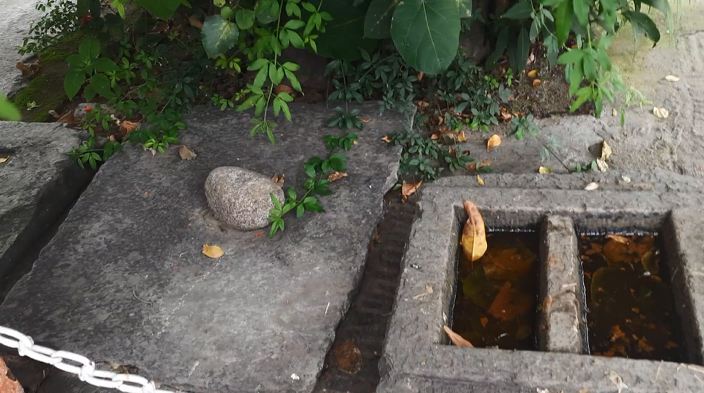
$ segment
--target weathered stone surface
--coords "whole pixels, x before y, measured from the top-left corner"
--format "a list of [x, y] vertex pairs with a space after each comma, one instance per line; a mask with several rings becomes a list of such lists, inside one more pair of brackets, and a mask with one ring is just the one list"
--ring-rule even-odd
[[269, 212], [274, 206], [270, 196], [274, 194], [280, 202], [284, 202], [284, 194], [282, 189], [268, 177], [239, 167], [219, 167], [212, 170], [206, 179], [204, 188], [208, 204], [218, 219], [236, 229], [245, 230], [261, 229], [267, 226]]
[[[0, 307], [0, 324], [23, 330], [38, 342], [84, 354], [96, 360], [137, 367], [143, 375], [162, 384], [194, 392], [311, 392], [337, 326], [349, 303], [349, 297], [361, 274], [370, 236], [382, 212], [382, 196], [395, 182], [399, 152], [379, 140], [385, 134], [401, 128], [403, 122], [390, 112], [378, 117], [375, 103], [360, 109], [371, 120], [359, 134], [359, 142], [348, 154], [348, 177], [333, 184], [334, 195], [322, 199], [327, 212], [286, 221], [286, 232], [270, 240], [263, 232], [239, 232], [221, 225], [210, 213], [203, 190], [204, 181], [213, 167], [237, 165], [263, 174], [284, 174], [289, 187], [304, 181], [303, 162], [313, 155], [324, 155], [323, 135], [342, 132], [323, 128], [331, 112], [321, 105], [292, 107], [294, 124], [282, 123], [276, 132], [277, 143], [271, 146], [264, 137], [249, 138], [250, 116], [201, 108], [188, 119], [189, 129], [181, 141], [199, 154], [195, 160], [181, 161], [175, 149], [155, 157], [139, 148], [128, 147], [102, 167], [35, 264], [33, 271], [18, 283]], [[200, 254], [203, 243], [219, 244], [226, 254], [216, 262]]]
[[16, 63], [21, 60], [22, 56], [17, 53], [17, 47], [22, 44], [22, 40], [28, 31], [31, 24], [38, 16], [39, 13], [35, 10], [34, 6], [37, 1], [11, 0], [4, 0], [2, 4], [3, 17], [0, 20], [0, 57], [0, 93], [9, 94], [15, 90], [19, 83], [21, 74], [16, 67]]
[[90, 179], [90, 174], [76, 166], [66, 154], [80, 143], [78, 135], [75, 131], [55, 124], [0, 122], [0, 153], [10, 158], [0, 165], [0, 239], [0, 297], [5, 294], [7, 282], [16, 277], [9, 273], [24, 261], [26, 254], [38, 252], [41, 245], [39, 239], [51, 230], [51, 226], [70, 206]]

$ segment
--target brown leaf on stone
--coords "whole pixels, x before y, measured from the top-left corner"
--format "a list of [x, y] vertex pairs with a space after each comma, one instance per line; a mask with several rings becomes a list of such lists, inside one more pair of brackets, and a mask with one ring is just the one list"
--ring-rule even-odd
[[337, 369], [349, 374], [355, 374], [361, 370], [363, 361], [362, 353], [353, 340], [346, 340], [341, 343], [335, 345], [333, 352]]
[[485, 181], [484, 180], [480, 175], [476, 175], [477, 184], [481, 186], [483, 186], [485, 185]]
[[125, 120], [121, 122], [120, 123], [120, 130], [125, 136], [136, 130], [140, 126], [141, 122], [134, 122], [126, 120]]
[[206, 256], [213, 259], [218, 259], [224, 255], [224, 252], [220, 246], [216, 245], [204, 244], [202, 248], [202, 253]]
[[190, 25], [198, 29], [202, 29], [203, 25], [203, 22], [195, 15], [191, 15], [188, 19]]
[[411, 196], [415, 194], [422, 185], [423, 181], [419, 181], [415, 183], [409, 183], [403, 182], [401, 190], [402, 196], [402, 200], [405, 201]]
[[604, 140], [602, 143], [601, 148], [601, 157], [600, 155], [601, 160], [605, 161], [609, 160], [613, 152], [612, 148], [610, 147], [608, 143]]
[[528, 296], [512, 288], [511, 283], [507, 281], [501, 288], [492, 302], [487, 311], [490, 315], [497, 319], [504, 321], [509, 321], [531, 312], [534, 304], [534, 300], [532, 296]]
[[281, 175], [274, 175], [271, 180], [280, 187], [283, 188], [285, 180], [285, 176], [283, 174]]
[[13, 376], [2, 358], [0, 356], [0, 393], [24, 393], [23, 389], [19, 382]]
[[467, 340], [460, 335], [455, 332], [448, 326], [444, 324], [443, 328], [445, 332], [448, 336], [451, 342], [456, 346], [462, 348], [474, 348], [474, 346]]
[[345, 172], [341, 172], [335, 171], [328, 175], [328, 181], [333, 182], [340, 180], [347, 177], [349, 175]]
[[294, 92], [293, 88], [291, 86], [282, 83], [282, 84], [277, 85], [275, 89], [275, 93], [278, 94], [283, 92], [289, 94], [293, 94]]
[[473, 202], [466, 200], [463, 205], [468, 217], [467, 221], [465, 222], [461, 238], [461, 244], [465, 257], [472, 262], [479, 260], [487, 251], [486, 233], [484, 221], [477, 207]]
[[195, 153], [185, 145], [181, 145], [181, 146], [178, 151], [179, 157], [183, 160], [192, 160], [196, 158], [197, 154]]
[[489, 151], [496, 148], [501, 145], [502, 141], [500, 136], [497, 134], [493, 134], [487, 141], [487, 145], [486, 143], [487, 149]]

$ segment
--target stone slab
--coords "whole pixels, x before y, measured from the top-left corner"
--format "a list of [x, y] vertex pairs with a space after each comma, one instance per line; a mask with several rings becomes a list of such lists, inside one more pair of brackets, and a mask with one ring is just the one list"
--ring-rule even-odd
[[21, 264], [28, 254], [36, 253], [41, 245], [40, 239], [45, 235], [76, 199], [91, 177], [90, 173], [77, 167], [67, 154], [81, 142], [76, 131], [54, 124], [7, 122], [0, 122], [0, 155], [9, 156], [8, 160], [0, 165], [0, 227], [0, 300], [6, 291], [9, 280], [16, 277], [7, 275]]
[[[388, 113], [378, 117], [375, 102], [360, 109], [370, 120], [359, 134], [359, 142], [349, 153], [348, 177], [333, 184], [334, 195], [322, 199], [327, 212], [286, 221], [286, 232], [271, 240], [261, 232], [238, 232], [218, 223], [208, 211], [203, 186], [210, 169], [220, 166], [237, 165], [267, 175], [283, 174], [289, 186], [302, 182], [304, 160], [325, 153], [322, 136], [342, 133], [324, 126], [332, 111], [320, 105], [293, 105], [294, 123], [279, 125], [276, 145], [270, 145], [264, 137], [250, 138], [250, 115], [199, 108], [187, 119], [188, 130], [181, 140], [199, 156], [193, 161], [180, 161], [175, 148], [156, 156], [131, 145], [103, 166], [71, 211], [59, 231], [39, 257], [32, 272], [16, 285], [0, 308], [0, 323], [21, 330], [49, 346], [79, 352], [97, 361], [137, 367], [139, 373], [165, 386], [195, 392], [311, 392], [338, 325], [349, 304], [351, 292], [360, 278], [371, 234], [382, 214], [383, 196], [395, 182], [400, 153], [379, 139], [402, 126], [401, 117]], [[217, 261], [200, 254], [203, 243], [220, 244], [226, 255]]]
[[[681, 218], [704, 201], [701, 191], [673, 192], [665, 189], [639, 192], [618, 190], [619, 184], [611, 184], [614, 189], [591, 191], [567, 188], [563, 189], [540, 188], [535, 189], [467, 187], [473, 180], [472, 176], [444, 180], [454, 186], [430, 185], [424, 189], [419, 203], [420, 215], [412, 227], [409, 245], [404, 258], [400, 285], [381, 364], [382, 381], [376, 392], [575, 392], [580, 391], [617, 392], [621, 383], [634, 391], [657, 392], [663, 391], [698, 392], [704, 390], [704, 368], [698, 365], [642, 360], [608, 358], [571, 353], [502, 350], [489, 348], [462, 349], [449, 345], [441, 327], [451, 321], [450, 307], [455, 293], [458, 240], [461, 224], [466, 219], [461, 202], [469, 198], [478, 206], [488, 227], [521, 227], [538, 225], [551, 215], [563, 217], [586, 229], [633, 227], [662, 230], [672, 228], [689, 254], [670, 262], [670, 267], [683, 271], [673, 285], [683, 282], [682, 289], [690, 298], [674, 292], [676, 306], [691, 337], [687, 360], [692, 363], [701, 362], [701, 312], [693, 308], [702, 304], [701, 277], [703, 254], [700, 243], [702, 225], [698, 219], [690, 226], [681, 223]], [[498, 177], [507, 184], [525, 181], [525, 176], [514, 179]], [[420, 297], [429, 285], [434, 289], [432, 294]]]
[[39, 17], [39, 12], [35, 10], [36, 0], [27, 1], [23, 0], [3, 0], [2, 4], [3, 16], [0, 20], [0, 52], [0, 93], [8, 95], [14, 91], [19, 85], [21, 81], [21, 75], [15, 64], [23, 58], [17, 52], [17, 48], [22, 44], [22, 40], [29, 30], [30, 24]]

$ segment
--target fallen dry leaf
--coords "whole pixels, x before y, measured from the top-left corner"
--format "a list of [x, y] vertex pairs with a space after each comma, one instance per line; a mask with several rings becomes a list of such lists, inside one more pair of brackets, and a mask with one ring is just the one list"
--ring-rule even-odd
[[388, 135], [386, 135], [380, 139], [386, 143], [391, 143], [392, 141], [391, 137]]
[[120, 123], [120, 130], [124, 135], [128, 135], [132, 132], [136, 130], [140, 126], [140, 122], [134, 122], [126, 120], [125, 120], [121, 122]]
[[606, 141], [605, 140], [602, 142], [601, 151], [601, 155], [600, 159], [605, 161], [609, 160], [611, 156], [613, 153], [613, 151]]
[[285, 177], [282, 173], [281, 175], [275, 175], [271, 178], [272, 182], [273, 182], [279, 186], [279, 187], [283, 188], [285, 181]]
[[181, 145], [181, 146], [178, 151], [179, 157], [183, 160], [192, 160], [196, 158], [197, 156], [198, 155], [191, 150], [185, 145]]
[[542, 83], [542, 80], [538, 79], [534, 79], [532, 82], [532, 86], [535, 88], [539, 87]]
[[401, 192], [403, 201], [405, 201], [411, 196], [416, 193], [421, 186], [423, 182], [421, 181], [420, 181], [416, 183], [409, 183], [403, 182]]
[[589, 191], [593, 191], [598, 189], [599, 188], [599, 184], [595, 182], [590, 182], [592, 183], [587, 184], [587, 186], [585, 186], [584, 190]]
[[624, 236], [615, 234], [610, 234], [606, 236], [606, 238], [614, 241], [621, 244], [629, 244], [630, 242], [628, 238]]
[[6, 365], [3, 359], [0, 356], [0, 392], [5, 393], [24, 393], [23, 389], [19, 382], [14, 378], [9, 369]]
[[503, 107], [501, 107], [500, 110], [500, 117], [502, 121], [508, 121], [512, 119], [513, 115], [507, 108]]
[[662, 119], [667, 119], [669, 116], [669, 112], [666, 108], [658, 107], [654, 107], [652, 112], [657, 118]]
[[601, 159], [602, 158], [597, 158], [596, 161], [597, 167], [601, 172], [605, 172], [607, 171], [609, 167], [605, 160]]
[[541, 166], [540, 166], [538, 170], [538, 173], [541, 174], [548, 174], [552, 173], [552, 171], [549, 167]]
[[337, 181], [344, 178], [348, 176], [349, 175], [345, 172], [341, 172], [335, 171], [328, 175], [328, 181], [333, 182]]
[[433, 289], [431, 285], [427, 284], [425, 287], [425, 291], [424, 292], [414, 296], [413, 299], [416, 300], [422, 298], [431, 294], [433, 294]]
[[676, 82], [680, 81], [680, 78], [676, 76], [672, 75], [667, 75], [666, 77], [665, 75], [665, 80], [672, 82]]
[[508, 280], [501, 288], [487, 310], [488, 313], [495, 318], [504, 321], [510, 321], [515, 319], [530, 312], [534, 305], [534, 299], [531, 297], [527, 297], [522, 293], [514, 289]]
[[0, 164], [4, 164], [6, 162], [10, 159], [10, 156], [0, 156]]
[[483, 178], [479, 175], [477, 175], [476, 178], [478, 185], [483, 186], [485, 185], [485, 182]]
[[347, 340], [335, 346], [333, 351], [337, 368], [338, 369], [348, 374], [355, 374], [361, 370], [363, 361], [362, 353], [353, 340]]
[[461, 243], [465, 257], [472, 262], [479, 260], [486, 252], [487, 248], [485, 224], [482, 217], [476, 205], [470, 201], [466, 200], [464, 203], [464, 208], [468, 216], [468, 218], [464, 226], [461, 238]]
[[497, 134], [493, 134], [487, 141], [487, 150], [491, 150], [500, 146], [502, 142], [501, 137]]
[[204, 244], [202, 248], [202, 253], [208, 257], [214, 259], [218, 259], [224, 255], [224, 252], [220, 246], [216, 245]]
[[282, 84], [284, 83], [277, 85], [275, 89], [275, 93], [278, 94], [283, 92], [289, 94], [293, 94], [294, 91], [292, 87], [286, 84]]
[[527, 75], [529, 79], [534, 79], [538, 77], [538, 71], [537, 69], [533, 69], [529, 71], [528, 71]]
[[457, 142], [458, 142], [462, 143], [467, 141], [467, 137], [465, 131], [459, 131], [461, 132], [457, 133]]
[[445, 332], [448, 336], [451, 342], [456, 346], [462, 348], [473, 348], [474, 346], [467, 340], [460, 335], [456, 333], [448, 326], [444, 324], [443, 328]]

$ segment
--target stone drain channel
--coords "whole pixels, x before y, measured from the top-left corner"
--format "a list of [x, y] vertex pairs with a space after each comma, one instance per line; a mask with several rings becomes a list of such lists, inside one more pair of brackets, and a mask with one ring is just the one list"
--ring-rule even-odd
[[[704, 221], [698, 209], [703, 196], [699, 192], [643, 191], [623, 192], [618, 189], [595, 192], [573, 189], [468, 188], [457, 184], [470, 184], [468, 179], [452, 179], [425, 188], [420, 204], [420, 218], [414, 222], [402, 269], [401, 282], [387, 336], [381, 367], [383, 377], [377, 392], [536, 392], [556, 392], [655, 391], [698, 392], [704, 387], [704, 368], [700, 367], [703, 357], [702, 342], [704, 322], [704, 243], [701, 238]], [[664, 253], [672, 283], [675, 305], [683, 330], [687, 364], [642, 360], [588, 356], [584, 316], [582, 276], [576, 229], [598, 231], [634, 228], [658, 232], [664, 237]], [[448, 345], [442, 326], [451, 323], [451, 310], [455, 295], [458, 243], [462, 223], [467, 219], [461, 205], [465, 198], [477, 203], [489, 228], [540, 228], [540, 292], [538, 302], [538, 351], [516, 351], [486, 348], [463, 349]], [[428, 296], [421, 296], [428, 288], [434, 289]]]

